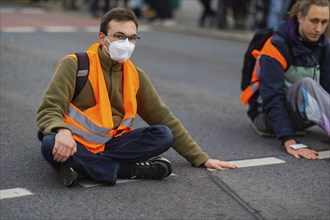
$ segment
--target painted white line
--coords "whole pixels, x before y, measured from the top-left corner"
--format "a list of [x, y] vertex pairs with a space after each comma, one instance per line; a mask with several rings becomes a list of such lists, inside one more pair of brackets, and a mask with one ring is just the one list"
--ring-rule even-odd
[[268, 165], [284, 163], [286, 162], [284, 161], [274, 157], [265, 157], [267, 158], [251, 159], [246, 160], [230, 161], [230, 162], [234, 164], [239, 168], [255, 166], [259, 166]]
[[[247, 167], [260, 166], [269, 165], [285, 163], [285, 161], [279, 159], [274, 157], [265, 157], [267, 158], [249, 159], [245, 160], [229, 161], [229, 162], [234, 164], [239, 168]], [[207, 169], [210, 171], [216, 171], [216, 169]]]
[[26, 26], [23, 26], [19, 27], [5, 27], [1, 28], [1, 32], [16, 33], [31, 33], [36, 31], [37, 29], [34, 27]]
[[0, 190], [0, 199], [14, 198], [17, 197], [25, 196], [29, 195], [33, 195], [34, 194], [29, 191], [25, 189], [21, 188], [14, 188], [12, 189]]
[[151, 29], [150, 25], [139, 25], [138, 30], [140, 32], [147, 32], [151, 30]]
[[18, 11], [25, 14], [41, 14], [46, 12], [42, 9], [34, 8], [24, 8]]
[[[14, 33], [30, 33], [38, 31], [42, 31], [50, 33], [70, 33], [74, 32], [81, 31], [89, 33], [98, 33], [99, 31], [99, 26], [88, 26], [84, 27], [66, 26], [52, 26], [39, 28], [28, 26], [20, 26], [16, 27], [4, 27], [0, 29], [1, 32]], [[146, 32], [150, 30], [150, 27], [146, 25], [141, 25], [141, 27], [139, 27], [139, 31], [142, 32]]]
[[[84, 179], [86, 180], [82, 180], [77, 183], [82, 186], [87, 188], [92, 187], [101, 186], [105, 184], [99, 183], [98, 183], [90, 179]], [[142, 179], [118, 179], [116, 182], [116, 184], [126, 183], [133, 182], [141, 180]], [[169, 177], [173, 176], [177, 176], [177, 175], [172, 173]]]
[[21, 13], [30, 14], [38, 14], [45, 13], [45, 10], [38, 8], [24, 8], [20, 9], [16, 8], [0, 8], [0, 12], [1, 14], [6, 13], [8, 14], [13, 13], [17, 14]]
[[[99, 32], [100, 27], [98, 26], [86, 26], [88, 27], [83, 27], [82, 30], [86, 32], [90, 32], [95, 33]], [[147, 32], [151, 30], [150, 25], [139, 25], [138, 31], [141, 32]]]
[[0, 13], [2, 14], [9, 13], [13, 13], [17, 12], [17, 10], [13, 8], [0, 8]]
[[52, 32], [50, 33], [57, 32], [55, 33], [66, 32], [76, 32], [78, 29], [76, 27], [72, 26], [53, 26], [51, 27], [44, 27], [42, 30], [46, 32]]
[[99, 26], [89, 26], [82, 28], [83, 31], [88, 32], [94, 33], [98, 33], [100, 28]]
[[[284, 163], [286, 162], [284, 161], [274, 157], [266, 157], [268, 158], [250, 159], [245, 160], [229, 161], [229, 162], [234, 164], [239, 168], [257, 166], [270, 165]], [[322, 151], [318, 152], [319, 154], [318, 160], [319, 159], [326, 159], [330, 158], [330, 150], [326, 150], [328, 151]], [[216, 169], [207, 169], [210, 171], [216, 171]]]
[[322, 159], [326, 159], [330, 158], [330, 150], [326, 150], [328, 151], [321, 151], [317, 153], [319, 153], [319, 157], [317, 158]]
[[[79, 181], [79, 185], [80, 185], [87, 188], [92, 187], [100, 186], [104, 185], [104, 184], [96, 182], [90, 179], [86, 179], [86, 180]], [[123, 180], [117, 180], [116, 184], [119, 184], [124, 183], [137, 181], [139, 179], [131, 179], [133, 180], [127, 179], [128, 180], [121, 179]]]

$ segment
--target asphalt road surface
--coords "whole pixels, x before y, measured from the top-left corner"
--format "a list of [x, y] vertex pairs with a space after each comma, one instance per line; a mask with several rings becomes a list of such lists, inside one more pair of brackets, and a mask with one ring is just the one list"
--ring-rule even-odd
[[[330, 146], [321, 141], [328, 139], [321, 129], [315, 127], [308, 130], [308, 135], [299, 139], [322, 154], [322, 159], [311, 161], [294, 158], [287, 154], [276, 139], [259, 137], [252, 129], [245, 113], [245, 108], [239, 101], [239, 83], [242, 58], [248, 43], [228, 41], [189, 34], [184, 34], [183, 27], [178, 27], [181, 32], [156, 30], [150, 25], [141, 25], [140, 32], [141, 39], [137, 46], [132, 59], [136, 65], [144, 69], [173, 113], [182, 121], [192, 136], [210, 156], [239, 164], [240, 168], [235, 170], [213, 171], [193, 167], [182, 157], [171, 149], [163, 155], [171, 161], [175, 174], [161, 181], [149, 181], [145, 180], [121, 182], [112, 187], [99, 185], [92, 182], [82, 182], [73, 188], [66, 188], [61, 184], [58, 172], [52, 169], [43, 159], [40, 153], [40, 144], [36, 137], [35, 113], [43, 93], [46, 88], [58, 61], [67, 54], [84, 51], [97, 40], [98, 20], [57, 12], [46, 12], [42, 10], [28, 10], [14, 4], [1, 4], [0, 59], [1, 101], [0, 128], [1, 136], [0, 169], [1, 185], [0, 219], [258, 219], [305, 219], [330, 220], [330, 189], [329, 154]], [[140, 120], [136, 126], [145, 126], [144, 122]]]

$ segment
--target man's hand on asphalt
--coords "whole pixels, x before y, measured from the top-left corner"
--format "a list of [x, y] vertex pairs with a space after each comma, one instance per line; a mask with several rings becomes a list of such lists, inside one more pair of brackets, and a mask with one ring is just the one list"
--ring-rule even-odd
[[296, 144], [296, 141], [293, 139], [285, 142], [284, 147], [285, 145], [286, 150], [288, 153], [296, 158], [303, 158], [311, 160], [315, 160], [319, 158], [318, 157], [319, 153], [315, 151], [308, 148], [304, 148], [296, 149], [293, 148], [289, 145]]
[[67, 129], [59, 129], [57, 134], [56, 134], [54, 147], [52, 152], [54, 157], [54, 160], [58, 162], [64, 162], [77, 151], [77, 146], [75, 140], [73, 139], [71, 131]]
[[213, 169], [222, 170], [227, 168], [232, 169], [237, 168], [237, 166], [233, 164], [227, 162], [214, 159], [209, 159], [204, 163], [204, 167], [211, 169]]

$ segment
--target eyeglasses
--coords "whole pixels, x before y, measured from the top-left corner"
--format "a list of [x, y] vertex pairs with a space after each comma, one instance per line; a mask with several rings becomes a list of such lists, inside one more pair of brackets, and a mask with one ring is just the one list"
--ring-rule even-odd
[[116, 34], [105, 34], [106, 36], [110, 36], [114, 37], [115, 40], [124, 40], [128, 39], [130, 42], [135, 43], [141, 38], [139, 37], [134, 35], [132, 36], [127, 36], [123, 34], [119, 33], [114, 33]]

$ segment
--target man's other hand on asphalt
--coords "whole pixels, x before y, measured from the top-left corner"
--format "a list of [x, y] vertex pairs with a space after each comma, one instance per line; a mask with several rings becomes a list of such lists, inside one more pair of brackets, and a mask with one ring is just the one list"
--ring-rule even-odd
[[306, 158], [304, 159], [314, 160], [318, 159], [318, 157], [319, 153], [306, 147], [304, 148], [295, 149], [290, 145], [296, 144], [296, 141], [293, 139], [286, 141], [284, 145], [288, 153], [296, 158]]
[[204, 163], [204, 167], [211, 169], [213, 169], [222, 170], [227, 168], [232, 169], [237, 168], [237, 166], [231, 163], [226, 162], [215, 159], [209, 159]]

